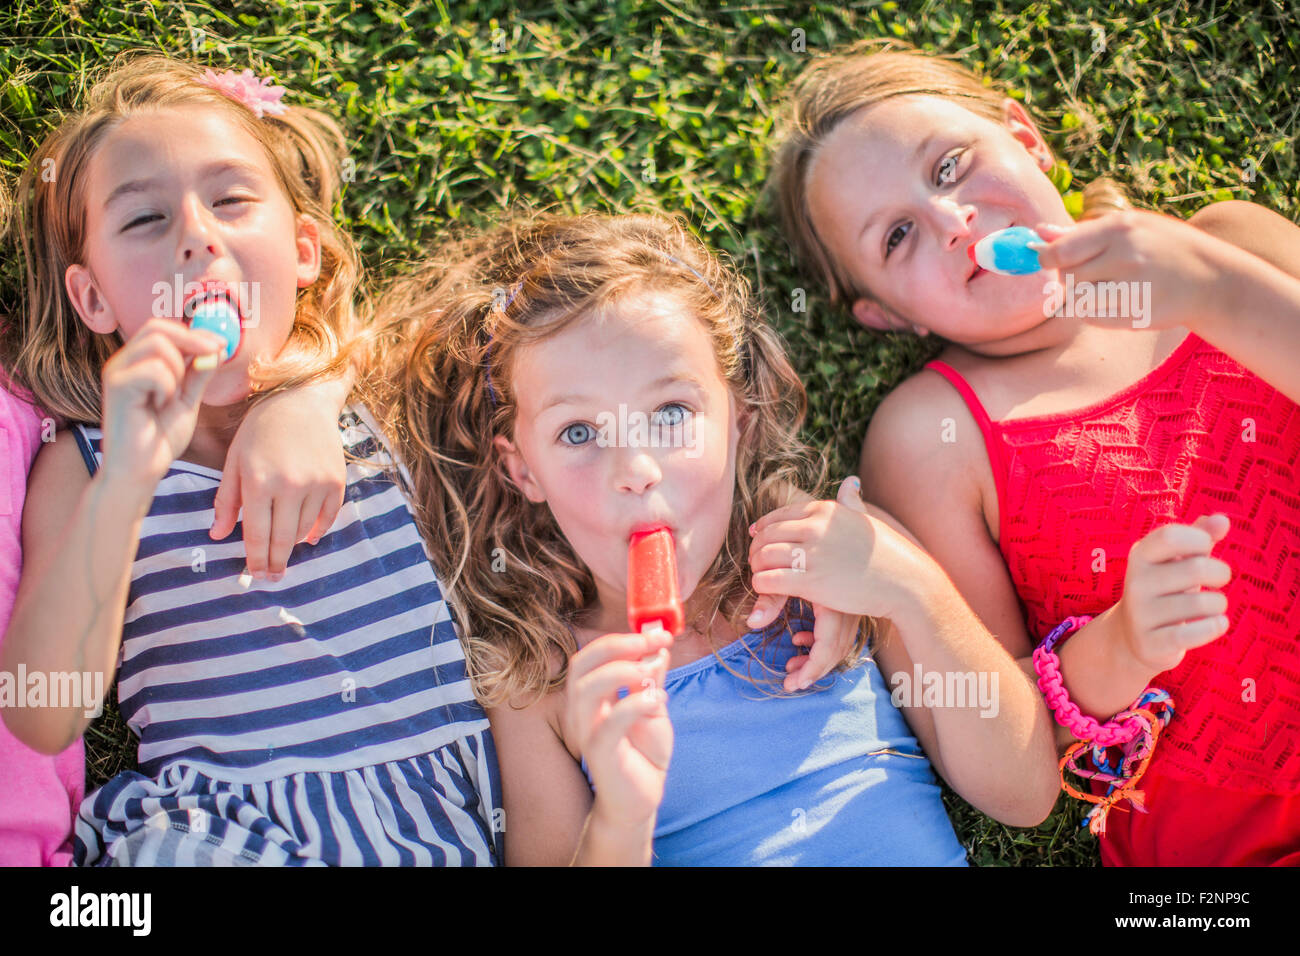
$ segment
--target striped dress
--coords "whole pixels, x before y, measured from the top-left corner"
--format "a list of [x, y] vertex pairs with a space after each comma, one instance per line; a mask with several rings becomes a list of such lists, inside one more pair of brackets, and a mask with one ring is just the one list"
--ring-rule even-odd
[[[348, 454], [346, 498], [333, 527], [316, 545], [297, 544], [280, 582], [247, 578], [241, 525], [223, 542], [208, 538], [220, 472], [178, 460], [159, 483], [141, 535], [132, 570], [118, 671], [120, 712], [139, 738], [139, 772], [123, 772], [83, 801], [75, 830], [74, 864], [85, 865], [494, 865], [503, 859], [503, 821], [496, 756], [485, 713], [472, 696], [460, 641], [380, 432], [364, 408], [353, 405], [340, 416], [340, 432]], [[77, 426], [75, 435], [92, 473], [102, 462], [100, 429]]]

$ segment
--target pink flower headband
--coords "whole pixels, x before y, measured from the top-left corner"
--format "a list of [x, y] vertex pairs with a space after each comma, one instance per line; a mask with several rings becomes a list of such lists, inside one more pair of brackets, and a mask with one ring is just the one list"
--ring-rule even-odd
[[251, 69], [246, 69], [237, 75], [232, 69], [218, 74], [209, 68], [197, 81], [239, 102], [249, 109], [260, 119], [265, 115], [280, 116], [288, 110], [287, 104], [279, 101], [286, 91], [285, 87], [274, 85], [269, 77], [259, 81]]

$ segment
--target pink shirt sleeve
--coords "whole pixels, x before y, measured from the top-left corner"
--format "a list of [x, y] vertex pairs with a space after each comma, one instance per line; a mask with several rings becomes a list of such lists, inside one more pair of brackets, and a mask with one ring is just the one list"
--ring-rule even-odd
[[[76, 812], [84, 794], [84, 748], [81, 740], [56, 756], [38, 754], [16, 740], [0, 721], [0, 866], [27, 865], [68, 865], [71, 860], [71, 834]], [[22, 568], [21, 521], [28, 472], [40, 446], [44, 415], [39, 410], [0, 387], [0, 635], [6, 633]], [[15, 694], [25, 690], [16, 686], [17, 675], [3, 675]]]

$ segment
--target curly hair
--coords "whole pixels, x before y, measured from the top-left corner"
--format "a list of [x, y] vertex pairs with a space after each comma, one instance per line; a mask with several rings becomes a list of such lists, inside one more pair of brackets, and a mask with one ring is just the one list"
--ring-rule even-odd
[[[773, 330], [762, 320], [747, 282], [704, 247], [679, 220], [656, 215], [553, 215], [522, 212], [504, 226], [447, 243], [411, 274], [395, 280], [378, 295], [375, 325], [361, 338], [375, 372], [359, 386], [377, 409], [410, 470], [420, 525], [442, 554], [439, 571], [463, 634], [474, 692], [489, 707], [518, 696], [542, 695], [564, 683], [569, 657], [578, 650], [572, 624], [596, 596], [594, 578], [563, 535], [546, 505], [529, 502], [509, 478], [492, 437], [512, 434], [516, 416], [511, 373], [520, 351], [611, 305], [651, 290], [671, 293], [708, 332], [722, 377], [745, 415], [738, 440], [735, 495], [725, 542], [695, 591], [691, 624], [707, 634], [719, 614], [743, 634], [741, 610], [753, 598], [747, 560], [750, 523], [802, 493], [823, 490], [827, 462], [798, 439], [807, 404], [804, 389]], [[860, 652], [871, 635], [864, 625], [855, 651]]]

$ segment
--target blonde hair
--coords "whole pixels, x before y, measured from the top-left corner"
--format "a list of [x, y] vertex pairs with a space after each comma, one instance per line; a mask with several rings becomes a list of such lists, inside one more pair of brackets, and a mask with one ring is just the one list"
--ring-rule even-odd
[[85, 182], [89, 161], [107, 133], [132, 115], [172, 108], [221, 110], [261, 145], [295, 213], [315, 219], [321, 239], [321, 273], [313, 286], [299, 290], [291, 336], [275, 361], [250, 370], [257, 390], [267, 393], [342, 372], [346, 358], [342, 351], [356, 324], [354, 300], [362, 274], [351, 239], [333, 222], [332, 212], [340, 187], [339, 168], [347, 145], [337, 122], [317, 110], [291, 105], [282, 116], [258, 118], [248, 107], [199, 82], [204, 69], [195, 63], [158, 55], [124, 54], [92, 88], [83, 110], [68, 116], [38, 147], [19, 180], [16, 200], [19, 243], [27, 267], [23, 306], [16, 321], [7, 322], [0, 336], [0, 360], [16, 381], [30, 390], [46, 410], [74, 421], [98, 422], [102, 414], [101, 374], [104, 364], [122, 342], [120, 333], [96, 334], [80, 320], [66, 294], [63, 277], [68, 267], [83, 260], [86, 216]]
[[[871, 298], [870, 291], [858, 287], [841, 262], [837, 262], [817, 233], [808, 207], [808, 173], [812, 160], [832, 132], [848, 117], [864, 108], [901, 95], [922, 94], [945, 98], [985, 118], [1001, 123], [1007, 94], [991, 83], [986, 84], [976, 73], [953, 59], [909, 48], [895, 49], [897, 42], [872, 39], [855, 44], [838, 53], [819, 58], [803, 71], [795, 82], [766, 189], [773, 191], [783, 231], [799, 259], [827, 283], [832, 303], [851, 303], [858, 298]], [[1084, 219], [1130, 206], [1121, 187], [1109, 179], [1097, 178], [1083, 190]]]
[[[529, 502], [511, 481], [493, 443], [494, 435], [512, 436], [516, 416], [511, 373], [518, 353], [602, 309], [649, 290], [672, 293], [709, 334], [720, 370], [744, 418], [738, 442], [733, 510], [723, 546], [696, 589], [694, 625], [706, 635], [720, 613], [742, 634], [741, 608], [752, 595], [748, 572], [749, 525], [770, 510], [792, 501], [799, 487], [817, 493], [825, 482], [826, 460], [798, 440], [807, 397], [774, 332], [762, 321], [746, 281], [708, 252], [678, 220], [653, 215], [521, 215], [492, 231], [448, 243], [411, 275], [395, 280], [379, 296], [374, 330], [368, 339], [378, 374], [362, 385], [410, 467], [421, 526], [445, 563], [438, 569], [462, 630], [474, 692], [489, 707], [519, 695], [541, 695], [561, 685], [577, 645], [571, 627], [596, 595], [594, 578], [563, 536], [547, 505]], [[865, 626], [859, 633], [858, 652], [869, 637]]]

